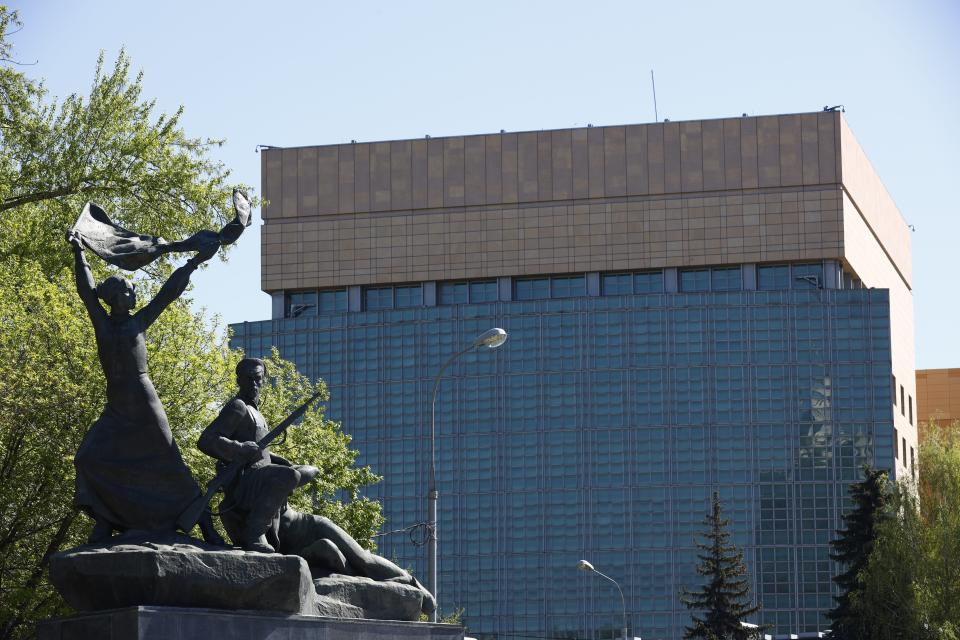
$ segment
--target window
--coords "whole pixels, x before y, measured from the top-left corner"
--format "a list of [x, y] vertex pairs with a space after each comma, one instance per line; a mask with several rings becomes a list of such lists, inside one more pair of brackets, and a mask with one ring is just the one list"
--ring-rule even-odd
[[645, 293], [662, 293], [664, 290], [663, 275], [662, 271], [638, 273], [633, 275], [634, 293], [638, 294]]
[[901, 438], [902, 446], [902, 455], [904, 464], [906, 464], [907, 454], [907, 446], [905, 438]]
[[622, 295], [656, 293], [662, 293], [664, 289], [662, 271], [653, 271], [649, 272], [602, 274], [601, 279], [601, 295]]
[[909, 423], [913, 426], [913, 407], [912, 396], [908, 396], [908, 415]]
[[516, 300], [530, 300], [550, 297], [550, 279], [545, 277], [543, 278], [537, 278], [517, 279], [514, 283], [514, 296]]
[[396, 286], [394, 292], [395, 301], [394, 306], [397, 308], [404, 308], [422, 306], [422, 289], [420, 284], [415, 285]]
[[711, 289], [714, 291], [730, 291], [742, 289], [742, 284], [741, 267], [735, 267], [715, 268], [711, 270]]
[[465, 304], [469, 302], [469, 284], [466, 282], [439, 282], [437, 288], [438, 304], [444, 305], [457, 304]]
[[343, 312], [348, 309], [348, 299], [346, 289], [332, 290], [320, 291], [318, 295], [318, 309], [319, 313], [323, 314]]
[[498, 285], [496, 280], [478, 280], [476, 281], [440, 282], [437, 286], [437, 302], [441, 305], [494, 302], [498, 301]]
[[895, 427], [893, 430], [893, 447], [895, 459], [900, 459], [899, 451], [898, 446], [898, 442], [899, 438], [897, 429]]
[[292, 318], [304, 316], [313, 316], [317, 315], [317, 291], [306, 291], [304, 292], [293, 292], [286, 295], [285, 317]]
[[758, 267], [758, 289], [763, 290], [773, 290], [790, 289], [789, 273], [791, 268], [787, 265], [766, 265]]
[[364, 309], [369, 311], [393, 308], [393, 287], [375, 287], [373, 288], [368, 288], [364, 290]]
[[901, 414], [905, 416], [905, 390], [902, 384], [900, 387], [900, 400]]
[[685, 270], [680, 272], [680, 290], [683, 292], [704, 292], [709, 290], [710, 286], [710, 272], [705, 268], [700, 270]]
[[915, 452], [913, 447], [911, 445], [910, 450], [910, 466], [912, 479], [914, 480], [916, 479], [915, 460]]
[[893, 389], [893, 405], [896, 406], [897, 404], [897, 386], [896, 377], [892, 375]]
[[822, 288], [823, 282], [823, 268], [822, 264], [800, 264], [792, 266], [792, 273], [793, 277], [792, 288], [799, 289], [817, 289]]
[[486, 280], [482, 281], [473, 281], [469, 283], [469, 303], [495, 302], [499, 299], [498, 290], [498, 284], [496, 280]]
[[631, 274], [625, 273], [617, 274], [603, 274], [601, 278], [601, 291], [602, 295], [628, 295], [633, 293], [632, 281]]
[[573, 276], [555, 277], [551, 278], [551, 297], [555, 298], [585, 296], [586, 290], [585, 276]]

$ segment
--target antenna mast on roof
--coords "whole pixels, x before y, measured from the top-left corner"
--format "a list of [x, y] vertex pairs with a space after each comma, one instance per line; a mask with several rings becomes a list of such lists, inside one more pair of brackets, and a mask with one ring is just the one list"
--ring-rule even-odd
[[659, 121], [658, 117], [656, 96], [655, 81], [654, 76], [654, 72], [651, 68], [650, 74], [651, 76], [651, 80], [653, 95], [653, 101], [654, 105], [655, 117], [654, 121], [657, 122]]

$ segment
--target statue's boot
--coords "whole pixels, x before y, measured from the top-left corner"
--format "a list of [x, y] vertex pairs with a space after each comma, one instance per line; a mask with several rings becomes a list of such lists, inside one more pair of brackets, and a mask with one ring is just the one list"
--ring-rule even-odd
[[225, 546], [226, 543], [214, 526], [211, 513], [207, 510], [205, 510], [198, 523], [200, 527], [203, 539], [206, 543], [219, 546]]
[[97, 517], [95, 519], [95, 524], [88, 538], [88, 543], [91, 544], [105, 542], [110, 539], [113, 533], [113, 525], [108, 520]]
[[267, 542], [266, 533], [273, 521], [276, 511], [272, 501], [264, 500], [249, 512], [238, 540], [236, 541], [244, 550], [266, 553], [275, 553], [275, 548]]

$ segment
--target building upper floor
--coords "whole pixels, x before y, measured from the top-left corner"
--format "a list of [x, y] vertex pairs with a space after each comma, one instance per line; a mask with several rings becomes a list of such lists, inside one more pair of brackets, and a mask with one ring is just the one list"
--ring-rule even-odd
[[262, 155], [263, 209], [262, 286], [266, 292], [413, 282], [766, 263], [834, 260], [868, 286], [910, 289], [910, 240], [907, 226], [839, 112], [733, 118], [317, 146], [264, 150]]

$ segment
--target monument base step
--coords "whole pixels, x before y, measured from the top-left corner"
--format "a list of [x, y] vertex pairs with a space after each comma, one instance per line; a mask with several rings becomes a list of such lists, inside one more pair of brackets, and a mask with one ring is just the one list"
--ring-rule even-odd
[[464, 640], [464, 631], [460, 625], [416, 622], [330, 618], [279, 613], [172, 607], [137, 606], [78, 614], [74, 616], [47, 620], [38, 625], [38, 640], [316, 640]]

